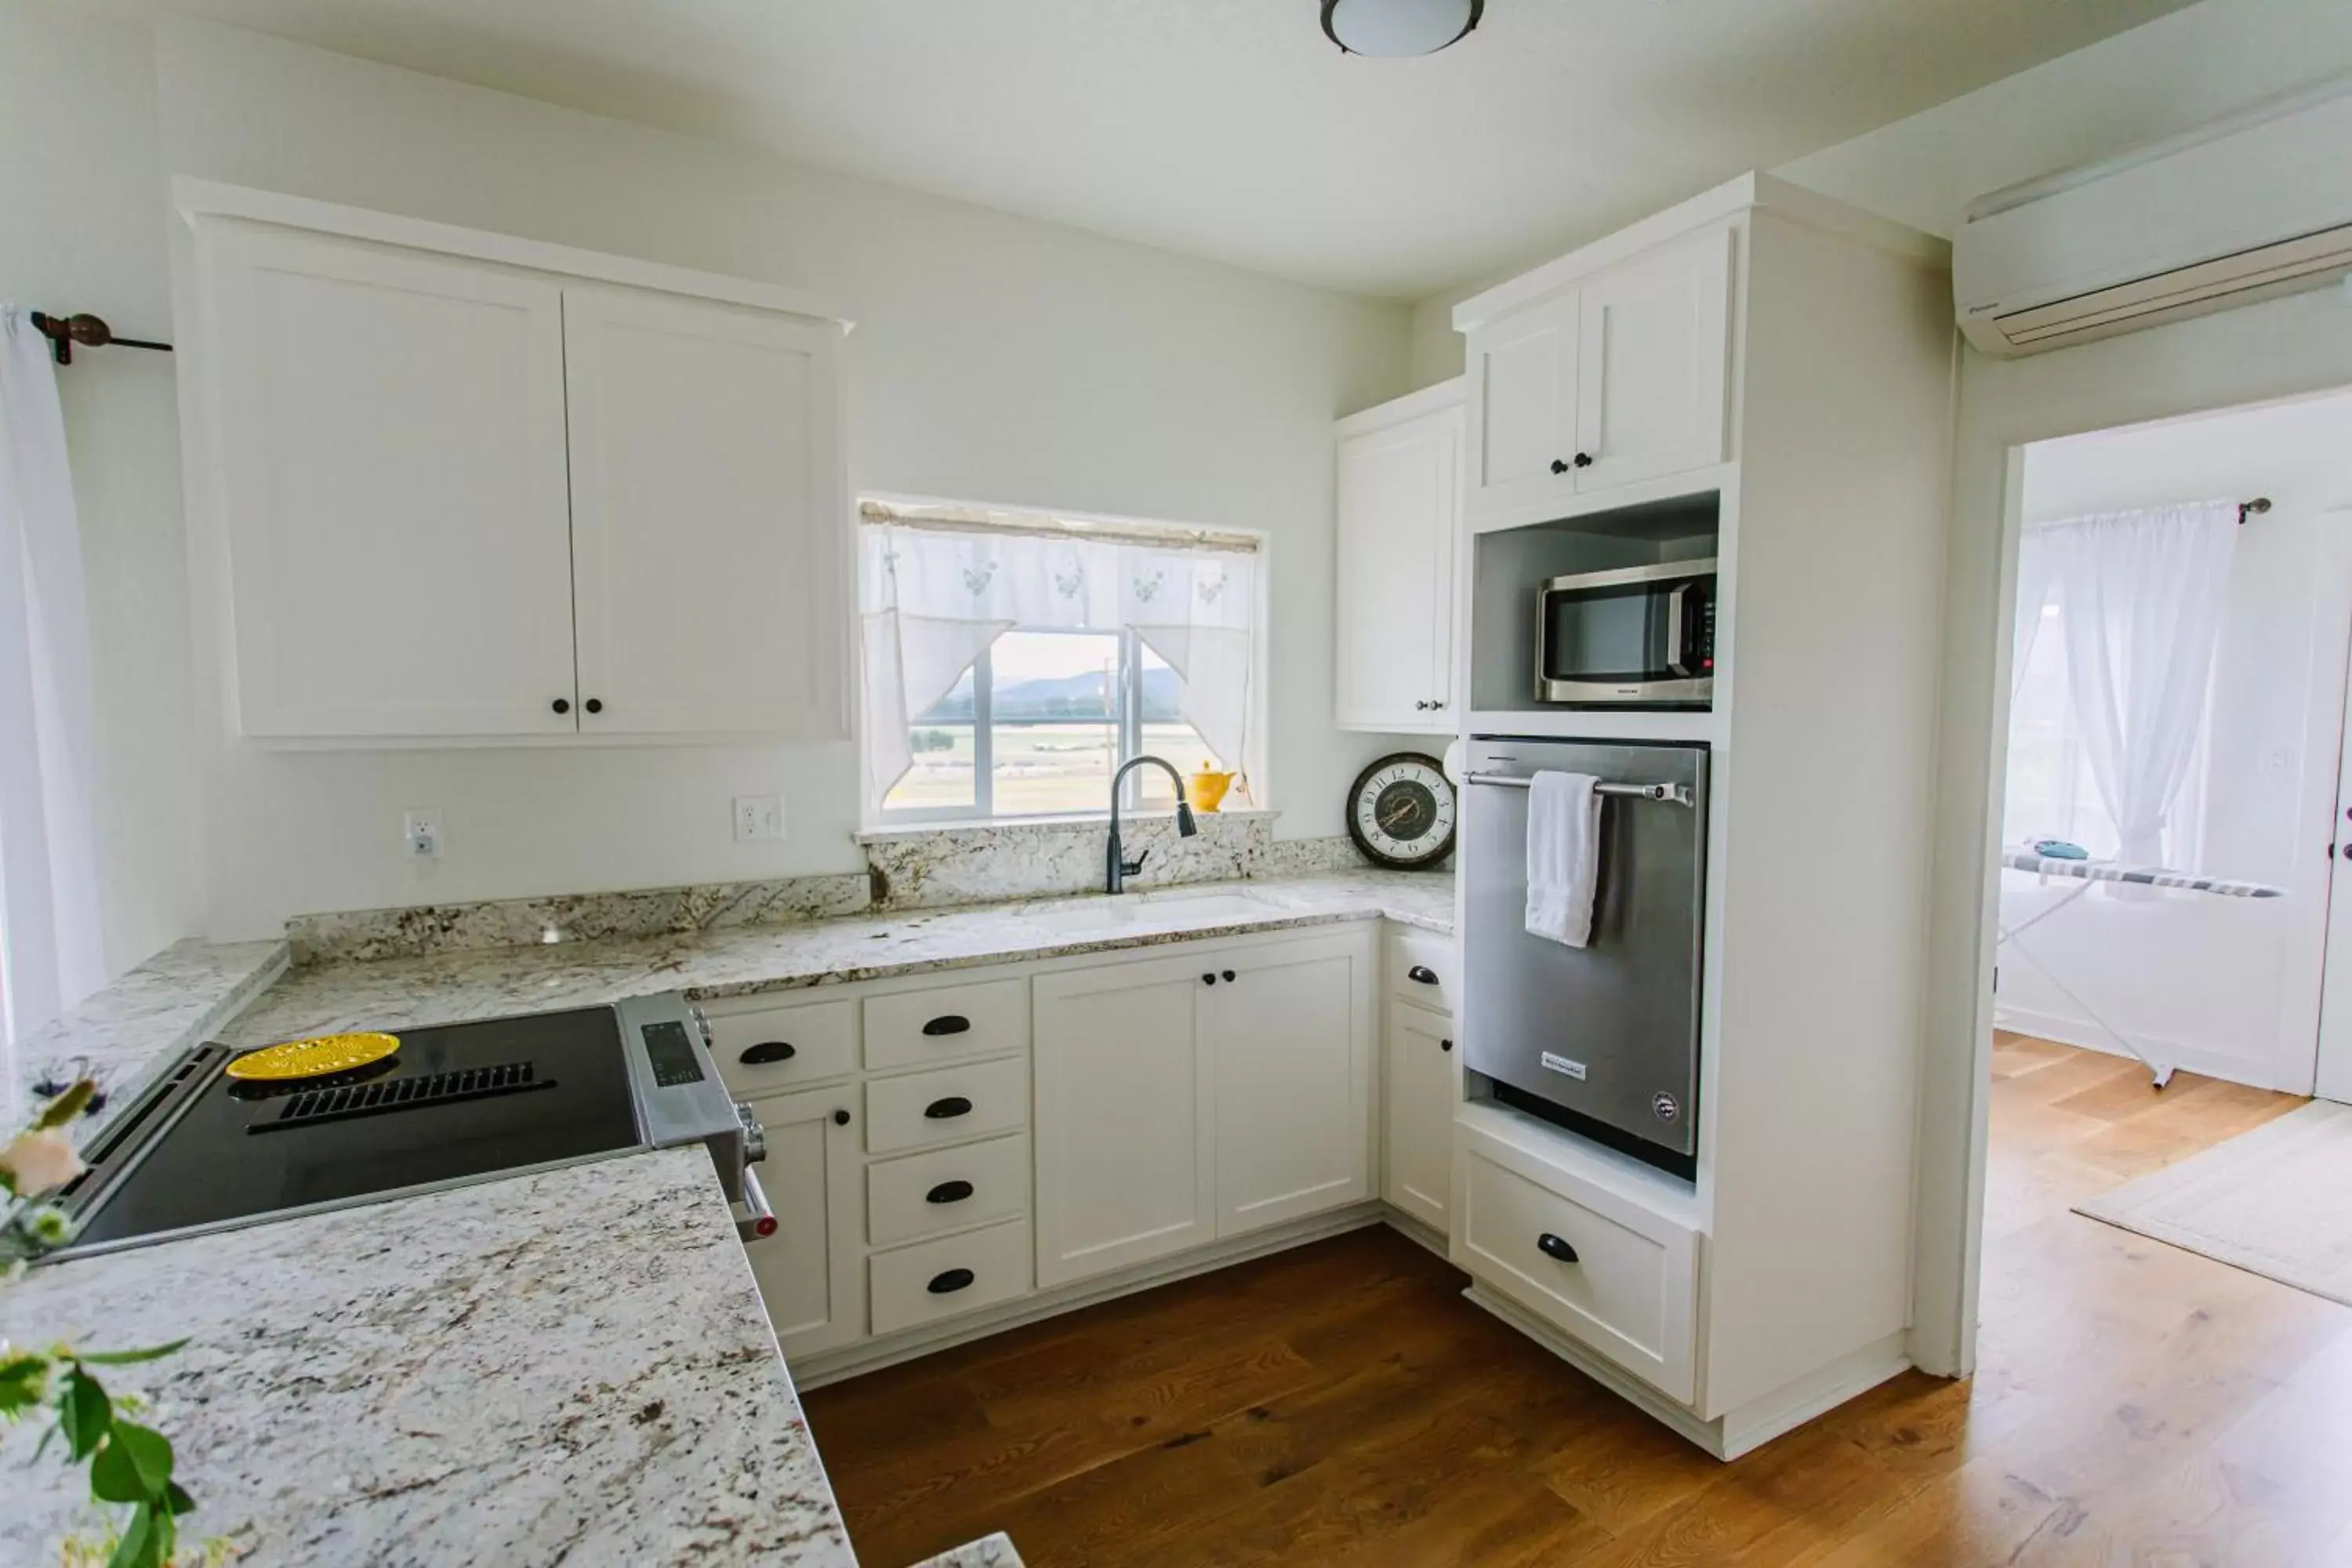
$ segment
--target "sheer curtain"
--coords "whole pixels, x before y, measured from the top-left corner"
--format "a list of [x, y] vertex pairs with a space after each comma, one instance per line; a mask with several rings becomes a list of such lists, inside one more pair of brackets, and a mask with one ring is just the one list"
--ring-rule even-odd
[[14, 1045], [78, 1003], [105, 982], [90, 805], [92, 788], [92, 702], [82, 564], [62, 417], [47, 342], [19, 306], [0, 306], [0, 1037], [9, 1100], [17, 1082]]
[[2217, 500], [2071, 519], [2029, 530], [2021, 544], [2014, 654], [2021, 680], [2049, 602], [2057, 603], [2066, 665], [2068, 704], [2094, 783], [2117, 830], [2119, 861], [2143, 865], [2161, 860], [2168, 817], [2183, 790], [2204, 722], [2208, 689], [2238, 529], [2237, 503]]
[[860, 526], [859, 581], [870, 807], [875, 809], [912, 764], [908, 722], [944, 698], [996, 637], [1015, 627], [1110, 631], [1129, 628], [1183, 679], [1181, 712], [1229, 768], [1245, 767], [1252, 703], [1257, 558], [1251, 549], [1152, 542], [973, 524], [867, 522]]

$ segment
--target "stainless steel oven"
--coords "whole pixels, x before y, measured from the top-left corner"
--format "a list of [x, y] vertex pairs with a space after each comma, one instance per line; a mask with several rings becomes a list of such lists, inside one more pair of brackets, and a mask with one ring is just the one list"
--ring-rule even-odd
[[1538, 596], [1536, 698], [1541, 701], [1581, 705], [1685, 707], [1711, 705], [1714, 687], [1717, 562], [1711, 558], [1554, 577], [1541, 584]]

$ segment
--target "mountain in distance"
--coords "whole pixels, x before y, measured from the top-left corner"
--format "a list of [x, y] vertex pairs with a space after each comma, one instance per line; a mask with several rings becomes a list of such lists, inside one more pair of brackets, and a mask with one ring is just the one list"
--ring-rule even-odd
[[[1105, 689], [1110, 684], [1101, 673], [1087, 672], [1057, 678], [1045, 678], [998, 684], [993, 692], [992, 719], [997, 722], [1017, 722], [1047, 720], [1110, 720], [1112, 703]], [[1178, 721], [1182, 679], [1173, 669], [1155, 667], [1143, 671], [1143, 718], [1150, 722]], [[919, 723], [971, 722], [974, 716], [971, 683], [967, 676], [948, 696], [915, 721]]]

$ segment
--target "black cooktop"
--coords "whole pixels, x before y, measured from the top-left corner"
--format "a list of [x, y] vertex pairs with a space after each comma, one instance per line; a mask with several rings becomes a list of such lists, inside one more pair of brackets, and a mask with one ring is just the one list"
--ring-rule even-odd
[[93, 1249], [139, 1237], [205, 1227], [635, 1148], [640, 1140], [618, 1017], [608, 1006], [400, 1031], [398, 1053], [371, 1068], [288, 1085], [239, 1084], [220, 1070], [238, 1053], [207, 1045], [176, 1064], [173, 1081], [195, 1084], [185, 1109], [124, 1174], [123, 1165], [182, 1100], [167, 1092], [142, 1099], [144, 1112], [110, 1130], [90, 1152], [93, 1167], [63, 1194], [82, 1226], [70, 1250]]

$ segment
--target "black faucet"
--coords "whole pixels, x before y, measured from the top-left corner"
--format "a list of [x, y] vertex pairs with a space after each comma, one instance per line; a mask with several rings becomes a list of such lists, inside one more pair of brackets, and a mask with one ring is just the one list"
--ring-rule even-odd
[[1106, 891], [1114, 895], [1123, 892], [1125, 877], [1139, 873], [1149, 853], [1148, 849], [1130, 863], [1124, 861], [1119, 828], [1119, 792], [1126, 775], [1137, 767], [1149, 763], [1164, 770], [1174, 783], [1177, 796], [1176, 817], [1177, 832], [1182, 838], [1196, 836], [1198, 829], [1192, 809], [1184, 795], [1184, 781], [1174, 766], [1158, 756], [1146, 754], [1135, 757], [1120, 766], [1112, 776], [1110, 796], [1110, 819], [1108, 846]]

